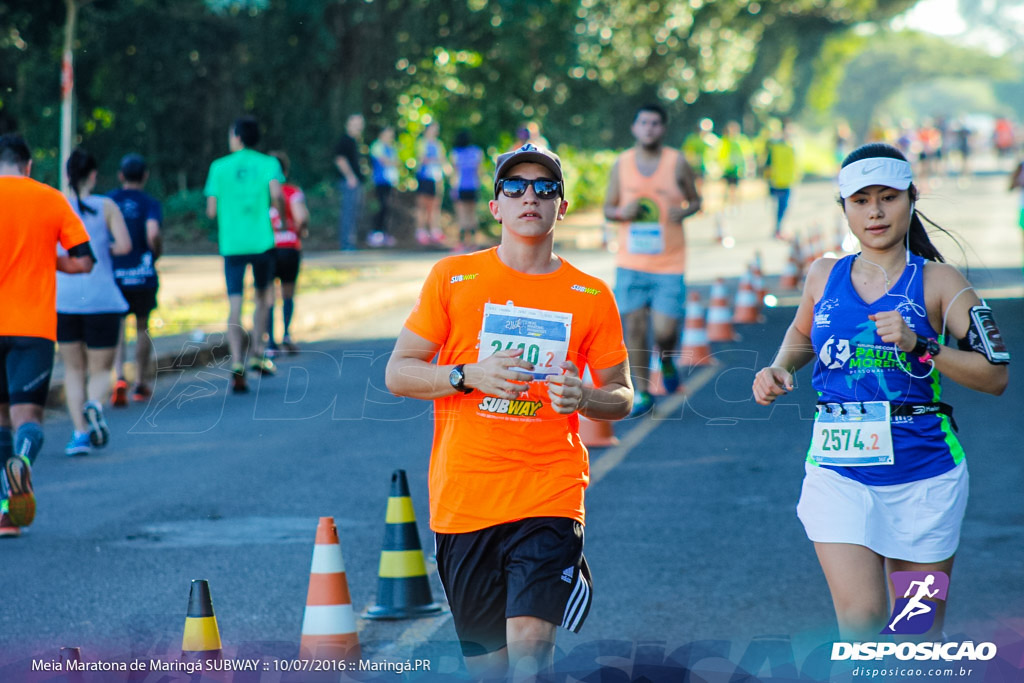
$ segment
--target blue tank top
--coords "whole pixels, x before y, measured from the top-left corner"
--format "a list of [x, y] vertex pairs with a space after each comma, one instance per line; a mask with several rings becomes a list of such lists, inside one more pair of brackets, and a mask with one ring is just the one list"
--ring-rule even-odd
[[132, 244], [132, 251], [127, 255], [111, 257], [115, 278], [121, 290], [149, 290], [158, 288], [158, 278], [155, 268], [153, 254], [149, 247], [146, 223], [151, 219], [161, 223], [162, 215], [160, 203], [147, 193], [133, 189], [118, 189], [108, 195], [117, 204], [123, 214]]
[[[73, 314], [122, 313], [128, 311], [128, 305], [116, 283], [112, 268], [111, 239], [103, 211], [104, 196], [91, 195], [81, 200], [83, 204], [93, 209], [94, 213], [80, 211], [77, 201], [71, 201], [72, 206], [82, 219], [89, 237], [90, 246], [96, 260], [92, 271], [86, 274], [75, 274], [57, 273], [57, 287], [56, 308], [58, 313]], [[63, 255], [67, 252], [58, 246], [58, 253]]]
[[[881, 340], [867, 315], [896, 309], [915, 333], [928, 338], [938, 338], [927, 317], [923, 283], [925, 259], [912, 254], [908, 265], [897, 282], [892, 284], [888, 294], [869, 304], [860, 297], [851, 282], [851, 267], [858, 255], [850, 255], [838, 261], [832, 269], [822, 297], [815, 306], [810, 338], [817, 357], [813, 369], [812, 384], [822, 402], [889, 401], [892, 406], [939, 402], [941, 397], [940, 374], [935, 369], [923, 379], [912, 378], [900, 365], [919, 378], [927, 373], [929, 365]], [[893, 416], [891, 429], [894, 451], [894, 464], [862, 467], [829, 467], [843, 476], [871, 485], [892, 485], [925, 479], [950, 471], [964, 459], [964, 452], [954, 434], [947, 415]], [[815, 463], [808, 454], [808, 463]]]
[[457, 190], [479, 190], [481, 184], [480, 179], [480, 167], [483, 160], [483, 152], [478, 146], [458, 147], [451, 150], [457, 176]]

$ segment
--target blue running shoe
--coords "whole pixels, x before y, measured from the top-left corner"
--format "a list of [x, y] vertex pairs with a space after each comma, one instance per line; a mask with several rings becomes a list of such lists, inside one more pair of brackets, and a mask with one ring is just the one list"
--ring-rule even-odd
[[678, 371], [672, 358], [668, 357], [662, 357], [660, 362], [663, 384], [668, 395], [676, 393], [680, 386], [680, 380]]
[[107, 445], [110, 434], [109, 429], [104, 417], [102, 406], [97, 401], [89, 401], [84, 405], [83, 414], [89, 427], [89, 435], [92, 445], [99, 448]]
[[647, 392], [638, 392], [635, 396], [632, 409], [628, 417], [633, 418], [640, 417], [652, 411], [654, 407], [654, 398]]
[[81, 456], [88, 455], [91, 450], [91, 443], [90, 432], [80, 432], [74, 431], [70, 440], [64, 449], [67, 456]]

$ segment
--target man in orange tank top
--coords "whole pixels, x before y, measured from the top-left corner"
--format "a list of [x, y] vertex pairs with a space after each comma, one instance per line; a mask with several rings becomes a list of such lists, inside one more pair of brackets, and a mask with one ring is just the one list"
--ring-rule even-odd
[[631, 130], [636, 142], [634, 147], [622, 153], [611, 170], [604, 208], [605, 218], [618, 223], [617, 269], [615, 295], [625, 322], [625, 338], [637, 394], [630, 417], [648, 413], [654, 407], [650, 390], [650, 351], [648, 339], [652, 327], [655, 346], [660, 350], [660, 364], [666, 390], [672, 394], [679, 386], [678, 372], [672, 359], [676, 352], [685, 308], [685, 242], [683, 220], [701, 210], [701, 198], [695, 186], [695, 174], [681, 153], [663, 145], [668, 120], [666, 111], [658, 104], [647, 104], [637, 110]]
[[[442, 259], [434, 266], [397, 341], [386, 371], [387, 386], [395, 395], [434, 400], [435, 428], [429, 475], [431, 528], [435, 533], [438, 573], [449, 601], [468, 672], [475, 679], [497, 680], [531, 678], [552, 665], [556, 627], [578, 632], [591, 608], [591, 576], [583, 554], [584, 492], [589, 482], [589, 456], [579, 434], [579, 415], [602, 420], [619, 420], [629, 413], [633, 396], [617, 305], [607, 285], [552, 253], [554, 225], [567, 211], [560, 158], [529, 143], [497, 158], [492, 215], [502, 226], [501, 244], [496, 248]], [[588, 366], [595, 386], [583, 385], [581, 373]]]

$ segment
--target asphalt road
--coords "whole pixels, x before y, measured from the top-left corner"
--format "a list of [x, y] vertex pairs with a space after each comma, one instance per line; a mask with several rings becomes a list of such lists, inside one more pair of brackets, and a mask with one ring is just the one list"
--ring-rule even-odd
[[[219, 367], [161, 376], [152, 405], [109, 412], [112, 445], [85, 458], [69, 459], [60, 454], [71, 424], [59, 415], [46, 424], [47, 444], [34, 472], [40, 513], [24, 537], [0, 544], [7, 580], [0, 615], [0, 680], [57, 680], [28, 672], [33, 658], [54, 659], [61, 646], [78, 645], [87, 661], [178, 656], [191, 579], [208, 578], [227, 654], [288, 659], [297, 654], [317, 517], [333, 515], [340, 531], [349, 584], [357, 612], [374, 603], [390, 476], [398, 467], [407, 471], [422, 540], [430, 556], [426, 479], [432, 423], [429, 403], [395, 398], [383, 389], [383, 371], [393, 338], [357, 339], [379, 328], [393, 329], [405, 314], [397, 310], [336, 334], [338, 339], [311, 344], [246, 397], [227, 394], [227, 371]], [[587, 555], [595, 576], [595, 602], [582, 634], [559, 633], [561, 668], [581, 678], [603, 665], [605, 680], [682, 680], [683, 664], [694, 670], [689, 680], [730, 681], [738, 665], [765, 680], [829, 676], [820, 646], [836, 637], [828, 589], [795, 513], [813, 401], [806, 369], [796, 392], [770, 411], [752, 404], [749, 390], [754, 371], [769, 360], [793, 310], [775, 309], [763, 325], [743, 327], [743, 341], [720, 348], [714, 370], [696, 369], [688, 378], [694, 395], [664, 402], [657, 417], [617, 424], [626, 446], [592, 453], [597, 480], [588, 493]], [[998, 675], [1021, 676], [1024, 668], [1024, 514], [1020, 505], [1024, 474], [1019, 413], [1024, 388], [1013, 380], [1005, 395], [996, 399], [947, 385], [970, 464], [972, 494], [954, 576], [946, 630], [951, 638], [999, 643]], [[430, 660], [433, 679], [449, 680], [460, 664], [450, 617], [408, 622], [359, 622], [364, 655], [380, 661]], [[1016, 299], [992, 302], [1015, 357], [1024, 359], [1024, 302]], [[234, 680], [281, 680], [281, 673], [272, 673]], [[428, 561], [435, 600], [444, 598]], [[178, 680], [151, 675], [134, 680]], [[110, 673], [94, 680], [124, 680]]]

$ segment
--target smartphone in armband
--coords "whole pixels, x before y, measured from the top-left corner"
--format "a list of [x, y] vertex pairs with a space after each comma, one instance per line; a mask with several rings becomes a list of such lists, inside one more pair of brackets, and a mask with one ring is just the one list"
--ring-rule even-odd
[[995, 321], [991, 308], [983, 304], [974, 306], [969, 310], [972, 324], [978, 332], [985, 356], [992, 363], [1005, 364], [1010, 362], [1010, 354]]

